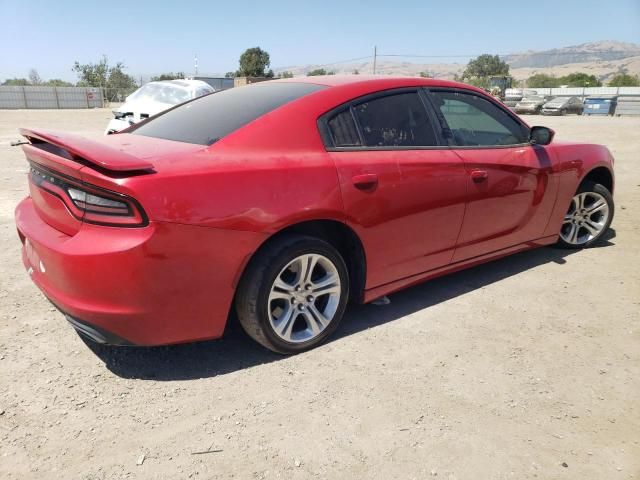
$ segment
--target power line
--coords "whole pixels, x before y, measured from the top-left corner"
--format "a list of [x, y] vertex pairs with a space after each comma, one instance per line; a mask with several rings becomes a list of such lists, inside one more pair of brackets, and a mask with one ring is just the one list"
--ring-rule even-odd
[[[374, 48], [374, 54], [370, 55], [340, 60], [323, 64], [311, 64], [310, 67], [320, 68], [335, 65], [359, 61], [363, 60], [372, 61], [374, 65], [374, 73], [376, 70], [377, 58], [439, 58], [443, 59], [452, 58], [470, 58], [482, 55], [477, 53], [461, 54], [440, 54], [436, 55], [414, 54], [380, 54], [375, 46]], [[517, 57], [551, 56], [574, 55], [592, 55], [597, 56], [600, 52], [583, 52], [577, 51], [575, 52], [541, 52], [519, 53], [504, 53], [492, 54], [503, 58], [508, 57], [512, 58]], [[637, 55], [633, 55], [634, 52], [623, 50], [608, 50], [602, 53], [612, 54], [626, 54], [630, 56], [636, 56], [640, 55], [640, 50]], [[623, 59], [628, 57], [622, 57], [617, 59]]]
[[359, 57], [343, 60], [338, 61], [324, 64], [312, 64], [309, 66], [316, 67], [323, 67], [345, 63], [353, 62], [361, 60], [370, 59], [372, 58], [372, 54], [367, 56]]
[[[601, 52], [583, 52], [578, 51], [574, 52], [541, 52], [519, 53], [504, 53], [492, 54], [501, 57], [545, 56], [579, 55], [592, 55], [596, 56]], [[377, 57], [395, 57], [418, 58], [461, 58], [476, 57], [482, 54], [475, 53], [471, 54], [432, 55], [416, 54], [378, 54]], [[633, 52], [621, 50], [616, 51], [612, 50], [608, 50], [602, 53], [624, 54], [629, 54], [629, 56], [636, 56], [640, 55], [640, 51], [636, 52]], [[636, 55], [632, 55], [632, 53], [636, 53]]]

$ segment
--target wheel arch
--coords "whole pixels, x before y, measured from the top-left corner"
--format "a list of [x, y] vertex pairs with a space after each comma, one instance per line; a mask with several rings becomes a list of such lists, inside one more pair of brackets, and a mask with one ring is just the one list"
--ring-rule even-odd
[[597, 166], [588, 172], [582, 179], [578, 188], [587, 181], [592, 181], [599, 184], [603, 185], [613, 195], [614, 183], [614, 179], [613, 174], [609, 168], [605, 166]]
[[363, 244], [356, 232], [344, 222], [332, 219], [315, 219], [302, 221], [284, 227], [269, 236], [251, 255], [242, 268], [237, 280], [239, 281], [250, 263], [262, 249], [283, 236], [291, 234], [307, 235], [324, 240], [338, 250], [345, 261], [349, 272], [350, 300], [356, 303], [362, 303], [364, 298], [364, 292], [366, 280], [366, 254]]

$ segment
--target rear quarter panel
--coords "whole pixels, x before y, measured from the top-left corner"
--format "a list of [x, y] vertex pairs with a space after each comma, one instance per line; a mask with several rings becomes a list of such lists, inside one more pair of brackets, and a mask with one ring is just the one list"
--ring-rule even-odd
[[129, 180], [130, 186], [152, 220], [228, 229], [262, 232], [274, 232], [288, 224], [312, 218], [342, 218], [342, 205], [335, 168], [325, 152], [302, 151], [288, 152], [262, 150], [257, 152], [220, 149], [203, 154], [202, 165], [187, 172], [175, 172], [154, 177], [142, 177]]

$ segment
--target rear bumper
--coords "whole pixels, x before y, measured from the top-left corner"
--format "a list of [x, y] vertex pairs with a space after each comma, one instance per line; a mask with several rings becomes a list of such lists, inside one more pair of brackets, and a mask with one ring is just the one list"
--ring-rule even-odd
[[22, 260], [33, 281], [60, 310], [73, 319], [72, 324], [84, 334], [91, 333], [86, 327], [95, 330], [94, 339], [104, 338], [104, 343], [147, 345], [159, 345], [217, 338], [223, 334], [237, 279], [247, 259], [264, 239], [260, 234], [178, 224], [152, 223], [142, 228], [103, 227], [84, 223], [77, 234], [69, 236], [51, 227], [40, 218], [30, 198], [26, 198], [16, 208], [16, 225], [23, 244]]
[[106, 345], [121, 346], [135, 346], [131, 342], [101, 328], [95, 325], [92, 325], [65, 314], [67, 320], [79, 334], [97, 343]]

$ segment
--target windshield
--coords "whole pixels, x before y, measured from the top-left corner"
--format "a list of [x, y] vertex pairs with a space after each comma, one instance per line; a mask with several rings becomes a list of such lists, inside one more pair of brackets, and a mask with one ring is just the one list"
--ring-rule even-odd
[[146, 84], [128, 97], [127, 101], [136, 100], [136, 101], [147, 100], [173, 105], [187, 101], [191, 98], [188, 90], [169, 83], [158, 83], [152, 82]]
[[536, 96], [531, 96], [523, 99], [523, 102], [535, 102], [544, 101], [544, 97]]
[[289, 102], [326, 87], [314, 84], [286, 82], [265, 82], [253, 85], [237, 87], [210, 94], [171, 109], [148, 121], [133, 127], [128, 133], [195, 144], [210, 145], [230, 133], [263, 115]]

